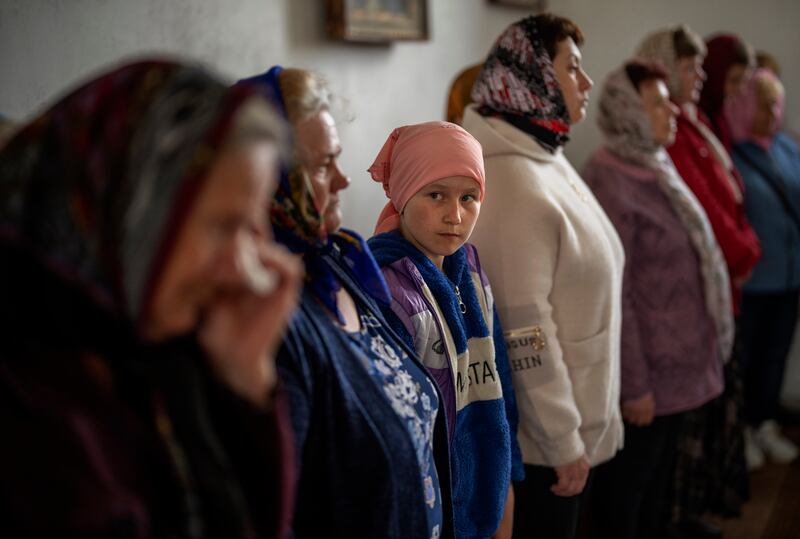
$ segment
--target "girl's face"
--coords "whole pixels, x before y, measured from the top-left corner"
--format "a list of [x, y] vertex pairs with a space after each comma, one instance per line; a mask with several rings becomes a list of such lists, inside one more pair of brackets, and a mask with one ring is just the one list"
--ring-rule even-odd
[[577, 124], [585, 118], [589, 100], [588, 95], [593, 83], [581, 65], [582, 56], [580, 51], [571, 37], [557, 43], [555, 59], [553, 57], [553, 66], [570, 118], [570, 124]]
[[463, 176], [452, 176], [437, 180], [425, 186], [408, 201], [401, 214], [401, 234], [422, 252], [441, 269], [444, 257], [454, 254], [470, 237], [480, 212], [480, 186], [474, 178]]

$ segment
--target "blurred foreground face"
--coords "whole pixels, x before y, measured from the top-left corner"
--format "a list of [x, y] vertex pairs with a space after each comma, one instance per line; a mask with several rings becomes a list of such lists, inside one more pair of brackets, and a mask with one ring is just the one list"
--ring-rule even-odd
[[298, 149], [300, 163], [308, 174], [315, 203], [327, 231], [334, 232], [342, 226], [342, 215], [339, 192], [349, 186], [350, 180], [342, 171], [337, 161], [342, 151], [337, 128], [332, 115], [326, 109], [322, 111], [296, 123], [294, 127], [295, 139]]
[[203, 187], [181, 228], [160, 280], [157, 284], [152, 305], [145, 323], [145, 336], [152, 340], [160, 340], [189, 332], [197, 327], [206, 310], [218, 295], [242, 292], [248, 285], [242, 269], [242, 252], [253, 249], [258, 253], [274, 246], [271, 228], [266, 217], [269, 201], [276, 187], [277, 175], [277, 151], [270, 142], [257, 142], [240, 147], [232, 147], [223, 151], [211, 169]]

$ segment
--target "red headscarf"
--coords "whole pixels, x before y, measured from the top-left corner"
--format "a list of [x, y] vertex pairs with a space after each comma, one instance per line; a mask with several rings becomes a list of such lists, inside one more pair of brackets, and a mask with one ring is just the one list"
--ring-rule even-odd
[[711, 122], [716, 135], [720, 138], [727, 150], [731, 151], [731, 143], [730, 132], [722, 110], [724, 100], [725, 82], [728, 71], [731, 66], [740, 63], [740, 50], [746, 45], [740, 38], [732, 34], [719, 34], [706, 41], [707, 53], [704, 61], [703, 68], [706, 73], [707, 77], [702, 89], [699, 106]]

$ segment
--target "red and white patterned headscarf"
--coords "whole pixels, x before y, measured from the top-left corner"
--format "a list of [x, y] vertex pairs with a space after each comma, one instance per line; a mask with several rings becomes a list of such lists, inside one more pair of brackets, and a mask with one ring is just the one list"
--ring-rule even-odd
[[553, 151], [567, 142], [570, 129], [570, 117], [555, 72], [552, 59], [547, 51], [540, 35], [535, 16], [529, 16], [507, 28], [496, 41], [472, 90], [472, 99], [479, 106], [478, 111], [485, 116], [498, 116], [531, 135], [547, 149]]

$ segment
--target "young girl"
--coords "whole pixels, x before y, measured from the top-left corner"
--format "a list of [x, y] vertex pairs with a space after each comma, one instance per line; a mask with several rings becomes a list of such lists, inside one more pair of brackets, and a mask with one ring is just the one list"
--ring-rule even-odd
[[375, 181], [381, 182], [390, 201], [384, 209], [369, 245], [384, 273], [392, 295], [391, 312], [385, 313], [398, 332], [413, 346], [441, 389], [450, 436], [456, 537], [463, 538], [510, 537], [513, 502], [510, 480], [521, 480], [523, 469], [516, 439], [517, 414], [502, 330], [497, 319], [488, 280], [482, 271], [475, 247], [466, 243], [478, 218], [484, 193], [484, 170], [480, 144], [460, 126], [444, 122], [431, 122], [394, 129], [369, 171]]

